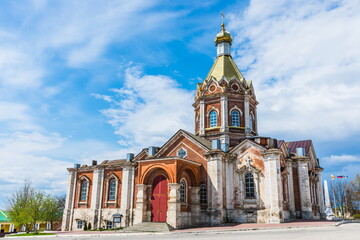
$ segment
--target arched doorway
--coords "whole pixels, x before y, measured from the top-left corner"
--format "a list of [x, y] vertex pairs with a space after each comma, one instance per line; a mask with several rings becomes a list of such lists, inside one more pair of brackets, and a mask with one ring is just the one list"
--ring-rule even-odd
[[165, 176], [161, 175], [158, 175], [158, 176], [154, 178], [152, 185], [151, 207], [151, 221], [154, 222], [166, 222], [167, 215], [168, 187], [168, 182]]

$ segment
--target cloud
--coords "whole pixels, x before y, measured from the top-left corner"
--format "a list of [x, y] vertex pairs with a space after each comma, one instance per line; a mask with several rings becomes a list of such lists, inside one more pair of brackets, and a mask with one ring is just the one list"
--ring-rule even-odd
[[40, 127], [36, 124], [35, 124], [33, 119], [30, 114], [30, 108], [28, 105], [20, 103], [4, 101], [0, 101], [0, 121], [1, 125], [0, 129], [5, 130], [33, 130], [38, 129], [39, 131]]
[[115, 127], [115, 133], [119, 135], [120, 139], [119, 143], [125, 147], [134, 147], [138, 148], [147, 147], [151, 145], [163, 145], [167, 139], [179, 129], [183, 128], [187, 129], [193, 125], [193, 111], [192, 107], [193, 99], [193, 91], [188, 91], [180, 88], [174, 79], [166, 76], [158, 75], [147, 75], [143, 73], [139, 67], [130, 67], [125, 70], [125, 80], [124, 87], [120, 89], [112, 89], [113, 94], [106, 96], [94, 95], [114, 104], [110, 108], [100, 111], [108, 118], [108, 122]]
[[68, 162], [62, 161], [57, 159], [53, 159], [47, 156], [47, 152], [55, 149], [59, 149], [66, 139], [65, 139], [54, 133], [49, 134], [45, 134], [37, 132], [33, 132], [17, 131], [18, 132], [0, 134], [0, 165], [2, 166], [1, 170], [0, 181], [6, 183], [5, 185], [1, 184], [1, 188], [0, 199], [4, 199], [20, 185], [27, 178], [31, 179], [34, 185], [43, 189], [51, 189], [51, 192], [59, 194], [64, 192], [66, 184], [66, 173], [64, 167], [68, 166]]
[[321, 161], [324, 164], [328, 166], [331, 165], [340, 165], [352, 163], [360, 163], [360, 156], [356, 155], [348, 155], [344, 154], [346, 155], [332, 155], [322, 158]]
[[258, 0], [252, 0], [243, 16], [232, 15], [229, 27], [235, 39], [234, 48], [236, 60], [245, 73], [245, 77], [249, 80], [253, 80], [259, 103], [259, 129], [262, 133], [279, 135], [290, 138], [309, 138], [321, 140], [330, 139], [343, 139], [351, 135], [360, 133], [360, 113], [359, 109], [360, 97], [358, 93], [360, 89], [360, 49], [357, 45], [360, 41], [360, 31], [356, 24], [360, 21], [360, 2], [348, 0], [340, 1], [288, 1], [282, 0], [269, 2]]

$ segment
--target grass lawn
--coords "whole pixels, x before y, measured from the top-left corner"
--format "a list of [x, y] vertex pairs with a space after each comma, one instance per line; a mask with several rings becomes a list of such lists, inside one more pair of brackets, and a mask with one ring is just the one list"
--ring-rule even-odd
[[11, 237], [26, 236], [34, 236], [49, 235], [55, 235], [55, 233], [43, 233], [40, 232], [36, 233], [25, 233], [21, 234], [7, 235], [7, 237]]

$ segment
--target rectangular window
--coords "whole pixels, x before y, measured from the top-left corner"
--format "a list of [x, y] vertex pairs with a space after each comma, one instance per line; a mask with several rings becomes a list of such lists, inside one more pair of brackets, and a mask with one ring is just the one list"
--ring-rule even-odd
[[113, 227], [113, 222], [111, 221], [107, 221], [106, 224], [106, 229], [112, 229]]
[[84, 223], [82, 220], [78, 220], [77, 223], [77, 229], [83, 229]]

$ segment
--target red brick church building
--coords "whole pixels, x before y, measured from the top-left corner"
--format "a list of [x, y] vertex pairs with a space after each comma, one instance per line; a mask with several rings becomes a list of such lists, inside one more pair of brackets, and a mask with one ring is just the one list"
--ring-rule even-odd
[[195, 122], [195, 134], [179, 129], [163, 146], [145, 148], [135, 156], [129, 153], [126, 159], [106, 160], [100, 163], [93, 161], [91, 166], [75, 164], [74, 168], [68, 168], [69, 176], [67, 194], [62, 227], [63, 231], [82, 230], [86, 224], [90, 223], [92, 228], [113, 228], [121, 226], [125, 227], [144, 222], [165, 222], [174, 228], [180, 228], [201, 225], [213, 225], [228, 222], [245, 222], [278, 223], [297, 218], [310, 219], [319, 219], [324, 217], [324, 205], [320, 166], [311, 140], [288, 142], [258, 135], [257, 118], [257, 102], [255, 92], [251, 81], [247, 81], [239, 70], [231, 56], [232, 37], [223, 24], [220, 32], [216, 35], [215, 42], [217, 50], [217, 57], [203, 83], [197, 84], [194, 102]]

